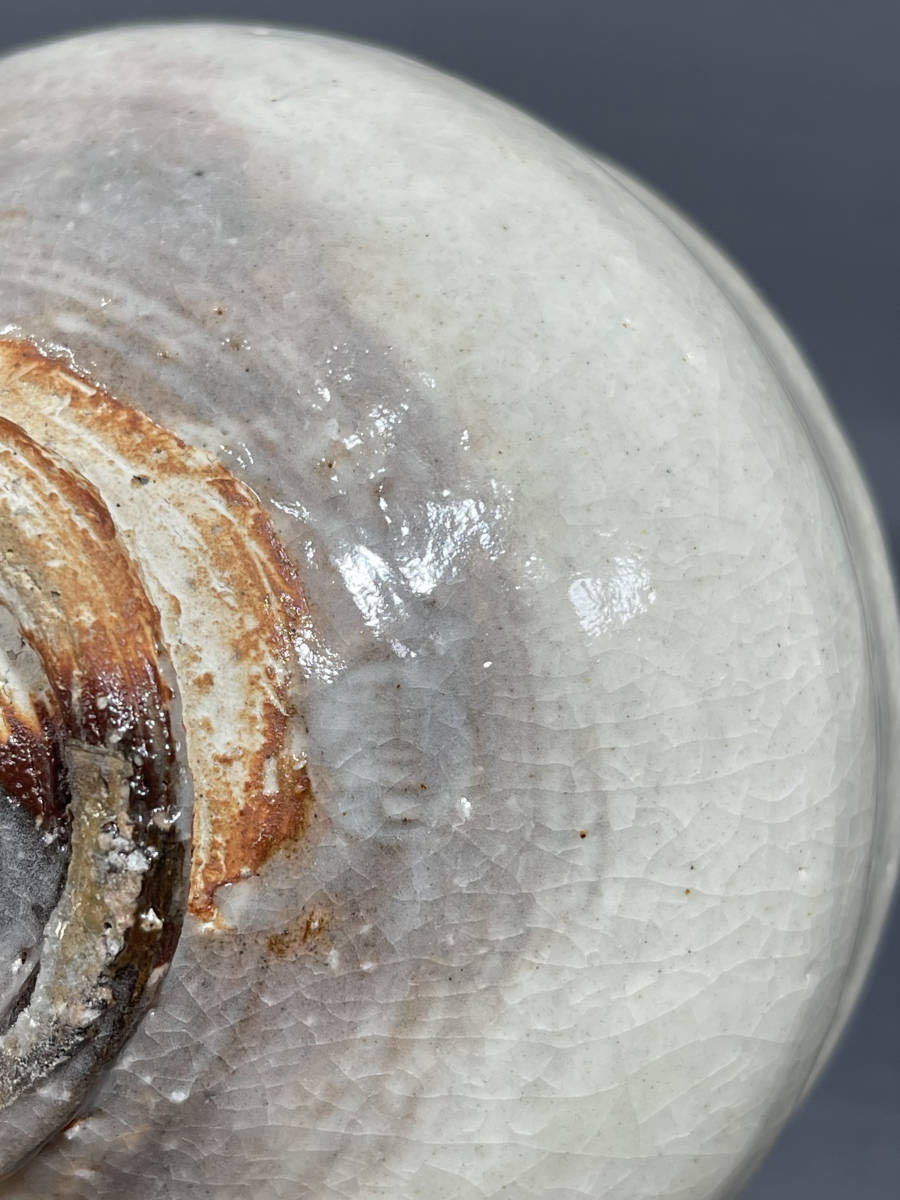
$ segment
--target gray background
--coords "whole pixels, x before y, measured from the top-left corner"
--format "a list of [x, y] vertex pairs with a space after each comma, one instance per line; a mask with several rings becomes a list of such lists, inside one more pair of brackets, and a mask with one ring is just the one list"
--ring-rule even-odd
[[[95, 25], [134, 19], [206, 16], [309, 25], [371, 39], [403, 49], [492, 89], [635, 171], [686, 210], [737, 260], [785, 318], [818, 370], [863, 461], [888, 524], [895, 553], [900, 549], [900, 406], [895, 395], [900, 369], [897, 290], [900, 246], [895, 235], [900, 187], [900, 2], [896, 0], [404, 0], [198, 0], [188, 5], [149, 0], [47, 0], [11, 6], [0, 21], [0, 49]], [[767, 1200], [809, 1195], [822, 1199], [888, 1200], [900, 1194], [900, 921], [896, 913], [864, 1001], [832, 1065], [743, 1198]]]

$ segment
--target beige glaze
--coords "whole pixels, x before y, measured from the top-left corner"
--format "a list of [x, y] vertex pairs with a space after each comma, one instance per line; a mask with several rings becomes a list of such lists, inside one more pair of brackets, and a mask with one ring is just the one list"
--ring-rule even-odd
[[[733, 1195], [796, 1105], [833, 1044], [863, 981], [897, 870], [897, 623], [884, 546], [865, 488], [814, 380], [764, 305], [714, 249], [640, 185], [494, 99], [397, 56], [322, 37], [213, 27], [122, 30], [32, 50], [0, 64], [0, 213], [0, 274], [0, 330], [74, 366], [34, 383], [6, 367], [4, 413], [96, 488], [161, 617], [198, 792], [198, 749], [247, 742], [220, 773], [226, 842], [250, 784], [257, 816], [291, 767], [297, 830], [253, 862], [235, 833], [237, 880], [217, 851], [218, 801], [195, 797], [194, 903], [157, 1001], [123, 1048], [98, 1067], [102, 1078], [81, 1118], [2, 1187], [2, 1199], [265, 1200], [714, 1200]], [[238, 570], [208, 558], [211, 521], [234, 531]], [[160, 438], [171, 470], [137, 464]], [[272, 746], [266, 703], [285, 717]], [[203, 553], [182, 555], [197, 529]], [[231, 655], [249, 629], [252, 653]]]

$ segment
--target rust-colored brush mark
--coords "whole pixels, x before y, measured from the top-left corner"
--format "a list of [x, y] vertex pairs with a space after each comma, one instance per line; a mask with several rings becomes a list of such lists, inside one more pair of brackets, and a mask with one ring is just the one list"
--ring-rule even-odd
[[256, 749], [217, 756], [215, 775], [223, 792], [236, 764], [240, 764], [245, 775], [244, 787], [246, 800], [229, 828], [227, 842], [221, 846], [221, 855], [209, 862], [198, 878], [205, 890], [191, 895], [192, 911], [209, 919], [215, 913], [214, 894], [222, 882], [234, 882], [256, 872], [276, 850], [296, 841], [307, 827], [312, 804], [310, 781], [302, 758], [284, 751], [289, 722], [294, 713], [282, 711], [266, 701], [258, 731], [260, 743]]
[[269, 952], [279, 959], [294, 959], [313, 945], [321, 941], [328, 931], [329, 921], [328, 913], [315, 909], [301, 915], [295, 924], [269, 936], [266, 943]]
[[13, 613], [24, 637], [41, 660], [68, 735], [88, 745], [103, 745], [113, 736], [133, 741], [134, 753], [147, 762], [144, 771], [149, 780], [161, 760], [172, 761], [172, 741], [168, 727], [169, 690], [158, 675], [157, 654], [161, 641], [158, 618], [129, 559], [120, 546], [111, 516], [93, 487], [36, 444], [20, 427], [0, 416], [0, 601]]
[[66, 736], [92, 746], [124, 743], [140, 764], [138, 789], [145, 810], [168, 805], [166, 777], [174, 753], [168, 720], [169, 690], [160, 677], [157, 661], [160, 638], [158, 618], [129, 559], [118, 542], [112, 518], [93, 487], [36, 444], [20, 427], [0, 416], [0, 601], [12, 612], [23, 635], [40, 660], [57, 705]]
[[[56, 454], [38, 444], [18, 425], [0, 416], [0, 599], [41, 668], [48, 699], [30, 694], [26, 704], [12, 702], [16, 681], [0, 702], [0, 781], [9, 795], [42, 817], [67, 818], [67, 879], [44, 937], [34, 991], [20, 998], [30, 1020], [7, 1030], [0, 1046], [0, 1108], [8, 1107], [57, 1068], [65, 1047], [76, 1048], [89, 1038], [87, 1012], [101, 1025], [109, 1046], [126, 1034], [148, 997], [147, 988], [171, 956], [183, 920], [183, 888], [172, 821], [178, 801], [178, 769], [159, 617], [96, 489]], [[152, 907], [158, 917], [152, 930], [143, 929], [138, 915]], [[129, 858], [110, 857], [117, 835]]]
[[[48, 358], [28, 342], [0, 339], [0, 411], [19, 424], [36, 444], [49, 445], [91, 485], [78, 501], [96, 540], [106, 536], [126, 546], [159, 616], [152, 630], [138, 610], [133, 628], [113, 631], [87, 622], [79, 641], [80, 663], [64, 641], [50, 650], [55, 675], [64, 692], [67, 672], [82, 670], [87, 680], [106, 675], [113, 695], [140, 686], [132, 668], [155, 637], [167, 646], [178, 682], [194, 796], [193, 841], [189, 906], [195, 916], [214, 921], [216, 889], [256, 871], [275, 849], [304, 832], [311, 802], [305, 755], [299, 743], [296, 640], [310, 618], [298, 576], [257, 496], [211, 455], [186, 443], [136, 408], [123, 403], [61, 361]], [[84, 559], [77, 535], [69, 556], [70, 566]], [[57, 479], [61, 498], [71, 485], [64, 473]], [[104, 598], [83, 596], [88, 609]]]

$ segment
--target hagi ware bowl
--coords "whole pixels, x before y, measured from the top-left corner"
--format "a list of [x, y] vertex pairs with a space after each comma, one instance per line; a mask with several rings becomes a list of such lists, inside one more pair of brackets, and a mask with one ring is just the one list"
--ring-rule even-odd
[[855, 1001], [884, 916], [897, 864], [898, 627], [884, 544], [863, 483], [814, 379], [760, 298], [697, 232], [640, 184], [497, 100], [405, 58], [328, 37], [224, 26], [121, 28], [25, 51], [0, 63], [0, 1164], [2, 1200], [414, 1200], [708, 1200], [733, 1194], [819, 1072]]

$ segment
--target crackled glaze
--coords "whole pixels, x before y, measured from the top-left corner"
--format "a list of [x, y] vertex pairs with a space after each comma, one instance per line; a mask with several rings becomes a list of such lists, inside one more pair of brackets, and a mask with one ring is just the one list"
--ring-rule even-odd
[[[896, 869], [897, 627], [884, 547], [861, 481], [813, 379], [758, 299], [705, 241], [635, 182], [495, 100], [400, 57], [322, 37], [219, 27], [156, 28], [105, 33], [28, 51], [0, 64], [0, 329], [70, 360], [100, 387], [220, 463], [259, 499], [302, 582], [310, 617], [294, 644], [314, 819], [287, 845], [214, 894], [221, 922], [189, 914], [156, 1006], [108, 1068], [83, 1115], [1, 1190], [2, 1200], [200, 1200], [443, 1200], [710, 1199], [731, 1194], [783, 1123], [833, 1044], [865, 973]], [[152, 505], [117, 519], [146, 577], [166, 577], [167, 551], [138, 530], [157, 519]], [[217, 731], [235, 744], [246, 713], [217, 695]], [[104, 454], [84, 453], [77, 469], [104, 494]]]

